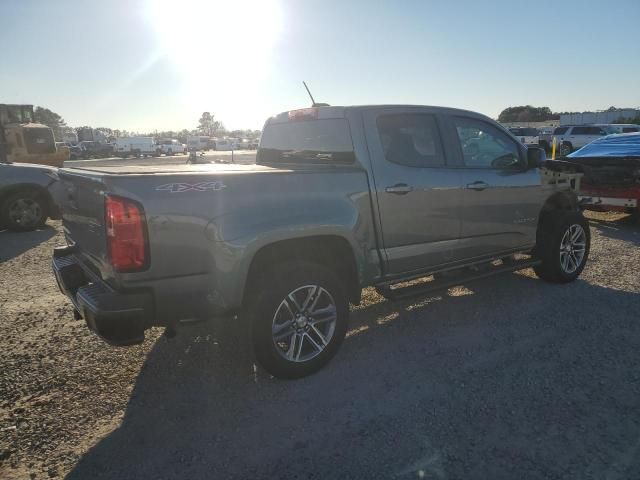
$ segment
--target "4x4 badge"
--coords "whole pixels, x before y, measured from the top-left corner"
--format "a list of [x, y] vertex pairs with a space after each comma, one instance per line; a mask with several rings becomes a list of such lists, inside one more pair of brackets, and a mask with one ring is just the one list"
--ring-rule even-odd
[[189, 191], [196, 191], [201, 192], [209, 190], [219, 191], [227, 187], [220, 181], [213, 181], [211, 182], [202, 182], [194, 184], [182, 183], [173, 183], [161, 185], [155, 188], [156, 191], [167, 191], [171, 193], [181, 193]]

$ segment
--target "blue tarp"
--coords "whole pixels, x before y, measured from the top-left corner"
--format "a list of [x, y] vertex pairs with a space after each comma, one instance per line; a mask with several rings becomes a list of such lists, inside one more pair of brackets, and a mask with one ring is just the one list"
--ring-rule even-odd
[[597, 157], [613, 157], [624, 158], [635, 157], [640, 158], [640, 132], [638, 133], [633, 133], [609, 135], [596, 140], [567, 156], [570, 158]]

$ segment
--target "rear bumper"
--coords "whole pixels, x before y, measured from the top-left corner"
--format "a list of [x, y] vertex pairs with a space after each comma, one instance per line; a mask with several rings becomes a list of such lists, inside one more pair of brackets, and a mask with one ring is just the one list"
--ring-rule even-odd
[[114, 345], [130, 345], [141, 343], [144, 339], [144, 330], [150, 327], [153, 319], [153, 297], [151, 293], [146, 292], [124, 293], [115, 291], [107, 284], [84, 269], [75, 254], [74, 246], [55, 248], [52, 264], [53, 269], [60, 291], [70, 299], [79, 315], [85, 320], [88, 327], [108, 343]]

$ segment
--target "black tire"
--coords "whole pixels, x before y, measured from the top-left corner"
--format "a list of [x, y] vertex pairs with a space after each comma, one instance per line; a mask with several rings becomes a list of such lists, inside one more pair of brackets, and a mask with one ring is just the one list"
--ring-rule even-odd
[[[534, 250], [534, 256], [543, 262], [533, 268], [535, 272], [542, 280], [557, 283], [567, 283], [573, 281], [580, 275], [586, 264], [590, 248], [590, 232], [588, 223], [580, 211], [553, 211], [542, 216], [537, 235], [537, 244]], [[562, 248], [565, 243], [566, 236], [579, 231], [581, 228], [585, 235], [575, 245], [571, 245], [571, 252]], [[583, 248], [583, 255], [580, 259], [578, 251]], [[562, 262], [569, 256], [568, 262], [565, 267]], [[578, 246], [583, 243], [583, 247]]]
[[0, 223], [13, 231], [30, 231], [42, 227], [46, 221], [49, 211], [48, 202], [44, 194], [34, 190], [23, 190], [12, 193], [4, 199], [0, 208]]
[[[253, 347], [258, 361], [269, 373], [278, 378], [289, 379], [304, 377], [317, 371], [329, 362], [337, 352], [347, 332], [349, 310], [347, 298], [343, 284], [331, 270], [317, 264], [296, 262], [282, 265], [269, 269], [251, 285], [252, 295], [248, 302], [247, 312], [251, 323]], [[303, 302], [309, 292], [313, 293], [313, 286], [319, 297], [303, 315], [293, 301], [287, 302], [295, 312], [282, 305], [292, 292], [299, 303]], [[279, 320], [281, 328], [289, 322], [290, 326], [283, 330], [285, 337], [290, 331], [292, 336], [288, 338], [283, 338], [276, 344], [273, 331], [274, 326], [278, 327]], [[330, 312], [333, 304], [335, 314], [324, 317], [318, 312], [328, 308]], [[321, 318], [335, 317], [335, 321], [321, 323]], [[320, 347], [323, 338], [326, 342], [326, 346]], [[294, 361], [293, 356], [298, 356], [299, 361]], [[291, 359], [284, 358], [291, 353]], [[309, 356], [308, 360], [304, 360], [303, 356]], [[288, 316], [293, 320], [287, 321]]]
[[573, 147], [571, 143], [569, 142], [562, 142], [559, 153], [560, 156], [566, 156], [573, 152]]

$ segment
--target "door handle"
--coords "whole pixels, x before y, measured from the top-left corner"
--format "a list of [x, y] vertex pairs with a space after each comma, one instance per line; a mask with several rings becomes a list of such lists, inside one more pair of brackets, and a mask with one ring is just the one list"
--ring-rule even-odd
[[395, 185], [386, 187], [385, 190], [388, 193], [396, 194], [400, 195], [404, 195], [412, 191], [413, 189], [414, 188], [406, 184], [397, 184]]
[[480, 191], [484, 190], [490, 186], [486, 183], [481, 181], [477, 181], [466, 185], [466, 188], [469, 189], [473, 190]]

